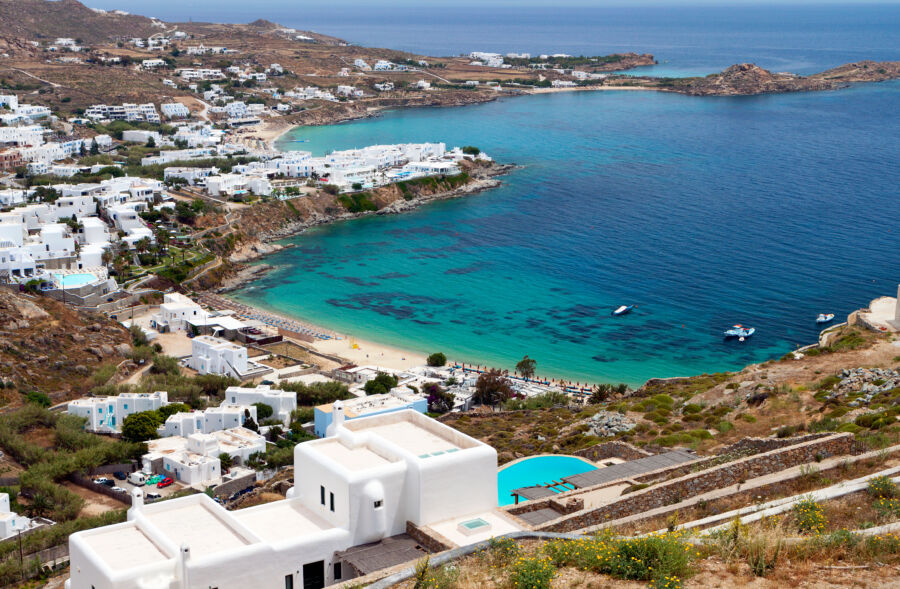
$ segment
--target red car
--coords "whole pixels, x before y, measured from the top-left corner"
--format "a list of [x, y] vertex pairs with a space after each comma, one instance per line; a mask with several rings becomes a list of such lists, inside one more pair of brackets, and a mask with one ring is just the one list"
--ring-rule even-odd
[[172, 485], [174, 481], [171, 477], [165, 477], [165, 478], [158, 482], [156, 486], [158, 487], [156, 488], [163, 488]]

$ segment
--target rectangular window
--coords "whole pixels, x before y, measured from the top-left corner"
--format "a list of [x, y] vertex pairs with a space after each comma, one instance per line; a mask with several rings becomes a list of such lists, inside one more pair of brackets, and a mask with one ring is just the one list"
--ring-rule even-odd
[[330, 493], [330, 511], [334, 512], [335, 510], [335, 502], [334, 493]]
[[334, 564], [334, 570], [333, 572], [334, 580], [340, 580], [342, 576], [342, 563], [338, 562], [337, 562], [335, 563]]
[[326, 492], [324, 486], [320, 486], [320, 497], [321, 505], [325, 506], [325, 496]]
[[128, 410], [128, 404], [126, 404], [128, 403], [124, 404], [124, 409], [127, 410]]
[[285, 589], [293, 589], [293, 574], [289, 574], [285, 576]]
[[383, 502], [382, 500], [378, 500], [374, 502], [374, 508], [377, 509], [381, 508], [383, 504]]

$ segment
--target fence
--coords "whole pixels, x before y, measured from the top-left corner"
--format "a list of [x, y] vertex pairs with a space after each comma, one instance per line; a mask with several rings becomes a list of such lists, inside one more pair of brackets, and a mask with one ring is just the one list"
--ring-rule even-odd
[[71, 474], [66, 478], [76, 484], [92, 491], [109, 497], [130, 506], [132, 502], [131, 494], [113, 491], [110, 487], [96, 483], [89, 478], [76, 474]]

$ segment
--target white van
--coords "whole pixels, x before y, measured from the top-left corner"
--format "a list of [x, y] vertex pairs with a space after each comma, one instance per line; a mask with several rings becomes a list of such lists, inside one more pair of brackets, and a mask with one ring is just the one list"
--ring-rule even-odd
[[142, 472], [138, 471], [131, 473], [128, 477], [128, 481], [134, 485], [138, 486], [146, 484], [147, 476]]

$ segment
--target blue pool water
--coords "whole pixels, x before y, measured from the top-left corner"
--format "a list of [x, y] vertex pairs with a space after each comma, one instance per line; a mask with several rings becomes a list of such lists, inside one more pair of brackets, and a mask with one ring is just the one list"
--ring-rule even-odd
[[97, 277], [91, 273], [80, 273], [76, 274], [70, 274], [66, 275], [56, 274], [54, 276], [58, 283], [62, 286], [68, 288], [78, 287], [96, 281]]
[[559, 480], [564, 477], [595, 470], [594, 466], [582, 459], [570, 456], [538, 456], [521, 460], [504, 468], [498, 472], [498, 501], [500, 506], [514, 503], [514, 499], [511, 494], [512, 490], [523, 487], [544, 484]]

